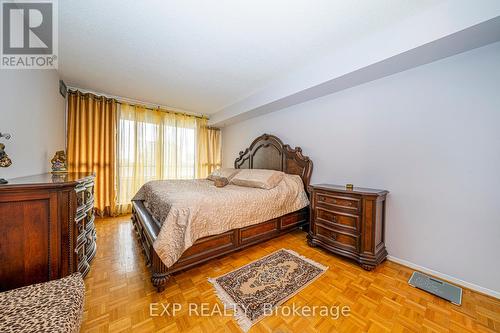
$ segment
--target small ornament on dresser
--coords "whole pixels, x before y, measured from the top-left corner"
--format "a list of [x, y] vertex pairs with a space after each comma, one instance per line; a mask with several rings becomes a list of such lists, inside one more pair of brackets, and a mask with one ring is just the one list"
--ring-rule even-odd
[[354, 189], [354, 185], [352, 184], [346, 184], [346, 190], [353, 190]]
[[57, 151], [51, 161], [52, 165], [52, 173], [67, 173], [67, 170], [66, 155], [65, 151]]
[[[12, 161], [9, 157], [5, 151], [5, 145], [1, 143], [0, 144], [0, 167], [8, 167], [12, 165]], [[9, 140], [11, 137], [11, 135], [7, 133], [1, 133], [0, 131], [0, 138], [4, 138], [5, 140]], [[0, 178], [0, 185], [3, 185], [8, 184], [8, 181], [2, 178]]]
[[0, 144], [0, 167], [10, 167], [8, 166], [12, 165], [12, 161], [9, 157], [5, 151], [5, 145], [1, 143]]

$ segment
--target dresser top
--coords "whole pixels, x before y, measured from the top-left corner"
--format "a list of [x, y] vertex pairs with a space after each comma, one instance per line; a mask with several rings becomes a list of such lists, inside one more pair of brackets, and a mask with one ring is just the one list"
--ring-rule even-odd
[[95, 173], [57, 173], [55, 174], [49, 173], [42, 174], [8, 179], [9, 183], [4, 185], [0, 185], [0, 190], [3, 188], [17, 187], [20, 186], [35, 186], [60, 185], [71, 184], [84, 181], [87, 177], [88, 178], [95, 176]]
[[376, 189], [357, 187], [355, 187], [351, 190], [352, 189], [346, 189], [345, 185], [323, 184], [314, 184], [310, 186], [315, 189], [319, 189], [323, 190], [339, 192], [346, 193], [351, 193], [365, 195], [384, 195], [389, 193], [390, 192], [386, 190]]

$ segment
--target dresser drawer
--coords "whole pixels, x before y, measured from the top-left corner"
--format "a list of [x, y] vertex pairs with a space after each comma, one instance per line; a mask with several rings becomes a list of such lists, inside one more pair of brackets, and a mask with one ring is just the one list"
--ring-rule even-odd
[[345, 196], [338, 194], [339, 195], [333, 194], [329, 194], [320, 192], [316, 194], [316, 200], [318, 204], [325, 204], [330, 206], [335, 207], [346, 209], [354, 211], [359, 211], [361, 207], [360, 203], [361, 199], [353, 197]]
[[94, 188], [93, 184], [89, 184], [85, 189], [84, 194], [85, 204], [88, 205], [91, 203], [93, 204], [94, 198]]
[[323, 224], [327, 224], [340, 227], [345, 229], [356, 235], [359, 231], [359, 216], [340, 212], [333, 211], [320, 207], [316, 207], [315, 216], [316, 220]]
[[77, 204], [77, 211], [79, 212], [84, 210], [85, 208], [85, 193], [84, 187], [77, 187], [75, 190], [76, 194]]
[[356, 252], [358, 249], [358, 241], [359, 237], [348, 233], [343, 232], [334, 228], [319, 224], [315, 224], [314, 229], [315, 234], [333, 246], [344, 249], [350, 251]]

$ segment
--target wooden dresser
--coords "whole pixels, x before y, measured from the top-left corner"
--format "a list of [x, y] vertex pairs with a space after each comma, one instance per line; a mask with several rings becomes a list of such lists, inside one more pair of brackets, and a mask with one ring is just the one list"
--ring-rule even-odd
[[56, 279], [80, 270], [83, 275], [87, 274], [90, 268], [89, 264], [96, 252], [96, 234], [94, 224], [94, 174], [68, 173], [66, 174], [47, 174], [11, 179], [7, 185], [0, 185], [0, 291], [7, 290], [31, 284]]
[[343, 186], [324, 184], [308, 186], [311, 195], [310, 216], [310, 230], [307, 238], [310, 246], [320, 246], [332, 252], [356, 260], [365, 270], [371, 270], [386, 258], [387, 254], [384, 241], [385, 217], [385, 200], [389, 191], [363, 188], [355, 188], [349, 191]]

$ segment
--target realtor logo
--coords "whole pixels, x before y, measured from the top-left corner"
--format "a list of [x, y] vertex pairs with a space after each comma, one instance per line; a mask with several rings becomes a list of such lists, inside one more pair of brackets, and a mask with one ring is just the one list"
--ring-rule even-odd
[[2, 40], [1, 68], [6, 69], [52, 69], [57, 68], [57, 5], [56, 1], [50, 0], [40, 0], [36, 1], [24, 0], [1, 0], [1, 6], [2, 30], [1, 34]]

